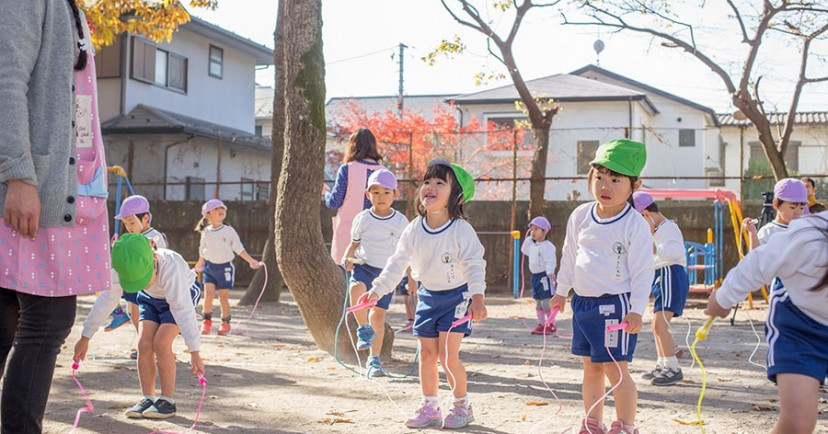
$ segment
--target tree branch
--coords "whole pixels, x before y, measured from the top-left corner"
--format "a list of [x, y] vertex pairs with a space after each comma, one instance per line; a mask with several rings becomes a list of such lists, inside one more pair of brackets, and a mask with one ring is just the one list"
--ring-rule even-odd
[[807, 79], [806, 78], [806, 83], [815, 83], [824, 81], [828, 81], [828, 76], [824, 76], [822, 77]]
[[767, 29], [772, 18], [778, 13], [780, 9], [775, 9], [769, 0], [765, 0], [763, 15], [758, 25], [754, 36], [749, 44], [751, 48], [746, 59], [743, 69], [742, 78], [739, 87], [739, 91], [746, 92], [751, 75], [752, 69], [758, 55], [758, 51], [764, 34]]
[[743, 42], [748, 43], [752, 42], [748, 36], [745, 25], [740, 12], [733, 2], [731, 0], [727, 0], [727, 2], [735, 13], [735, 16], [739, 24], [743, 37]]
[[[440, 0], [445, 10], [460, 24], [471, 28], [480, 32], [485, 33], [482, 28], [468, 21], [462, 19], [447, 5], [445, 0]], [[466, 4], [465, 0], [460, 2], [463, 4]]]

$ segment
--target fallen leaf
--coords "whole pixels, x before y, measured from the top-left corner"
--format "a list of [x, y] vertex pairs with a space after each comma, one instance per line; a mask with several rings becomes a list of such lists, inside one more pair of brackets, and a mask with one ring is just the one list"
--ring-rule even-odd
[[347, 418], [335, 417], [337, 418], [326, 418], [318, 420], [317, 422], [320, 423], [331, 425], [338, 423], [353, 423], [351, 419]]
[[523, 414], [521, 418], [522, 421], [526, 421], [527, 419], [527, 415], [525, 414]]
[[689, 379], [685, 379], [681, 381], [684, 383], [689, 384], [695, 384], [695, 381]]
[[765, 406], [755, 405], [751, 407], [752, 412], [753, 411], [775, 411], [775, 408], [770, 406]]
[[309, 362], [319, 362], [323, 359], [320, 357], [310, 357], [306, 360]]
[[334, 416], [342, 416], [346, 415], [342, 412], [338, 411], [329, 411], [325, 414], [327, 415]]
[[132, 406], [130, 406], [126, 404], [117, 404], [115, 405], [114, 405], [107, 407], [107, 409], [114, 410], [130, 408]]
[[528, 360], [526, 360], [523, 365], [526, 366], [530, 366], [531, 364], [532, 363]]
[[549, 404], [547, 401], [531, 401], [526, 404], [528, 406], [545, 406]]
[[700, 423], [698, 420], [692, 421], [689, 422], [674, 418], [672, 420], [682, 425], [699, 425]]
[[[776, 398], [768, 398], [767, 401], [773, 403], [778, 402], [778, 399]], [[825, 399], [821, 399], [821, 402], [825, 401], [823, 400]]]
[[729, 382], [733, 380], [728, 379], [716, 378], [716, 381], [723, 382]]

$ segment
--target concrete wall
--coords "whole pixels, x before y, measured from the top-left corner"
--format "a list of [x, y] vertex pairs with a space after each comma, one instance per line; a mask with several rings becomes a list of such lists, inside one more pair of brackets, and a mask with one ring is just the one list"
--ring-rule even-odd
[[[192, 229], [200, 217], [200, 202], [172, 202], [152, 200], [153, 226], [167, 235], [171, 248], [179, 252], [189, 261], [196, 261], [199, 235]], [[229, 202], [227, 223], [237, 230], [249, 253], [256, 258], [261, 252], [267, 237], [268, 217], [266, 202]], [[512, 269], [512, 238], [507, 233], [478, 235], [486, 250], [487, 278], [490, 293], [510, 293]], [[662, 201], [659, 206], [667, 217], [675, 220], [682, 229], [686, 241], [705, 242], [707, 228], [712, 227], [712, 202], [684, 202]], [[508, 232], [512, 205], [508, 202], [471, 202], [467, 209], [470, 221], [478, 232]], [[569, 202], [548, 202], [544, 214], [552, 224], [549, 239], [556, 245], [559, 255], [562, 249], [568, 215], [581, 203]], [[726, 215], [725, 222], [725, 269], [732, 267], [737, 261], [733, 232]], [[323, 237], [326, 241], [331, 239], [331, 218], [335, 213], [321, 205], [321, 217]], [[237, 258], [237, 283], [241, 286], [246, 285], [252, 274], [243, 261]], [[528, 222], [526, 215], [528, 204], [520, 201], [517, 205], [517, 226], [522, 232]], [[757, 202], [748, 204], [745, 215], [757, 216], [762, 205]], [[406, 203], [396, 202], [395, 207], [404, 211]], [[110, 215], [114, 215], [112, 205], [110, 201]]]

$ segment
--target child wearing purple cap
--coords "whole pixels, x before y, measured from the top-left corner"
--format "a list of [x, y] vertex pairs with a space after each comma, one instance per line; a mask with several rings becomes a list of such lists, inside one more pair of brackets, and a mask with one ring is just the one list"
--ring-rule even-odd
[[686, 261], [683, 235], [675, 222], [666, 218], [660, 211], [652, 196], [643, 192], [634, 192], [633, 197], [635, 209], [649, 222], [654, 238], [655, 279], [652, 285], [654, 300], [652, 329], [655, 340], [658, 358], [655, 368], [641, 376], [655, 386], [666, 386], [675, 384], [683, 380], [683, 374], [677, 360], [674, 340], [670, 330], [670, 322], [672, 318], [681, 316], [689, 293], [689, 281], [686, 270]]
[[530, 222], [527, 234], [520, 251], [529, 258], [529, 269], [531, 273], [531, 279], [532, 297], [535, 301], [538, 324], [531, 334], [554, 334], [558, 329], [554, 322], [546, 325], [547, 319], [551, 316], [550, 300], [555, 293], [556, 282], [555, 269], [557, 264], [556, 253], [556, 248], [553, 243], [546, 239], [547, 234], [551, 228], [550, 222], [544, 216], [537, 216]]
[[[142, 195], [131, 195], [122, 202], [119, 212], [114, 218], [122, 221], [124, 227], [128, 233], [140, 233], [152, 241], [157, 248], [168, 248], [166, 236], [150, 226], [152, 219], [149, 201]], [[129, 316], [119, 305], [111, 312], [111, 321], [104, 329], [108, 332], [119, 327], [131, 319], [137, 331], [138, 325], [139, 308], [136, 299], [136, 293], [124, 293], [123, 297], [128, 303]], [[113, 276], [113, 281], [117, 283], [117, 276]], [[111, 304], [111, 299], [105, 302]], [[137, 356], [136, 351], [132, 354]]]
[[199, 258], [194, 268], [195, 272], [201, 272], [205, 293], [203, 309], [203, 322], [201, 334], [205, 335], [210, 334], [212, 327], [212, 306], [216, 289], [218, 289], [221, 308], [221, 325], [218, 331], [218, 335], [225, 335], [230, 332], [230, 313], [229, 292], [234, 286], [235, 269], [232, 262], [237, 254], [248, 263], [251, 269], [258, 269], [261, 265], [247, 253], [236, 231], [230, 226], [224, 224], [227, 208], [225, 204], [219, 199], [211, 199], [202, 206], [202, 217], [195, 227], [195, 231], [201, 234], [199, 246]]
[[[346, 270], [351, 271], [349, 284], [350, 300], [352, 305], [358, 304], [357, 300], [367, 291], [374, 279], [378, 277], [387, 260], [394, 252], [402, 232], [408, 224], [408, 219], [391, 207], [396, 193], [397, 181], [393, 173], [383, 168], [372, 173], [368, 179], [366, 194], [372, 206], [356, 215], [351, 228], [351, 241], [342, 259], [342, 263]], [[356, 311], [354, 315], [359, 326], [357, 330], [358, 340], [357, 346], [359, 350], [369, 349], [369, 356], [366, 362], [367, 377], [384, 376], [380, 358], [384, 335], [385, 316], [393, 295], [392, 291], [378, 300], [374, 308], [370, 309], [370, 314], [365, 310]]]

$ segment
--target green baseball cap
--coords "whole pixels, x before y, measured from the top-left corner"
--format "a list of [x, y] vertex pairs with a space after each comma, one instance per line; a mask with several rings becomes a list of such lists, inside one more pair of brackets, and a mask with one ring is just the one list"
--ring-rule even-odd
[[627, 139], [617, 139], [604, 143], [598, 147], [595, 158], [590, 163], [590, 165], [597, 164], [621, 174], [638, 177], [646, 162], [646, 148], [643, 143]]
[[139, 233], [128, 233], [123, 235], [116, 241], [111, 250], [112, 267], [117, 272], [120, 284], [125, 292], [132, 293], [140, 291], [148, 286], [154, 272], [154, 253], [148, 238]]
[[475, 191], [475, 186], [473, 178], [462, 166], [450, 162], [445, 158], [440, 157], [429, 162], [428, 166], [437, 165], [445, 166], [451, 168], [460, 185], [461, 189], [463, 193], [464, 203], [468, 202], [473, 198]]

